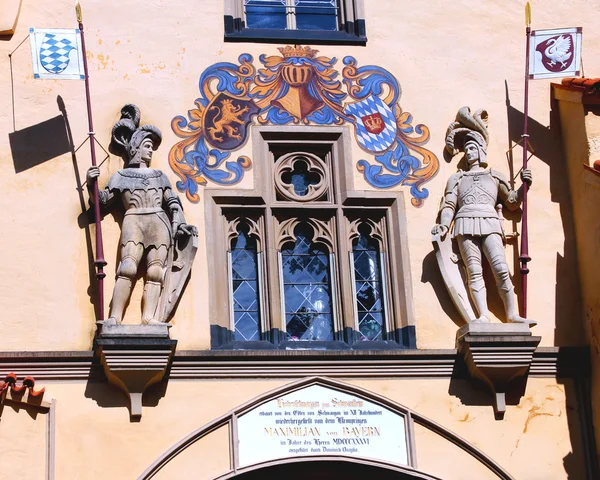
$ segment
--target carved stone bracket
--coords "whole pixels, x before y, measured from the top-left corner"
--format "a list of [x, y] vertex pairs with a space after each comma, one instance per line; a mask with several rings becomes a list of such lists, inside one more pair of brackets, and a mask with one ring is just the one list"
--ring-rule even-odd
[[502, 419], [506, 410], [506, 393], [510, 385], [518, 379], [524, 380], [523, 389], [533, 359], [533, 355], [541, 339], [538, 335], [533, 337], [527, 324], [469, 323], [458, 330], [456, 343], [459, 352], [462, 356], [471, 376], [484, 382], [488, 385], [494, 396], [494, 410], [497, 418]]
[[96, 353], [100, 358], [105, 373], [110, 383], [121, 389], [130, 398], [130, 415], [132, 420], [136, 421], [140, 419], [142, 414], [142, 398], [145, 391], [152, 385], [159, 382], [163, 379], [172, 359], [178, 341], [169, 339], [168, 324], [154, 325], [104, 325], [96, 342]]

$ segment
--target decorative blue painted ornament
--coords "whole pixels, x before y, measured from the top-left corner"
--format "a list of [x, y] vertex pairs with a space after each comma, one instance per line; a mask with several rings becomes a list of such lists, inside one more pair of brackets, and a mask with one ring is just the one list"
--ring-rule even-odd
[[187, 116], [176, 116], [171, 123], [174, 133], [181, 138], [168, 153], [170, 166], [180, 179], [176, 186], [193, 202], [199, 202], [198, 186], [207, 184], [209, 180], [222, 185], [238, 183], [252, 163], [249, 157], [241, 156], [235, 161], [228, 160], [232, 152], [245, 144], [252, 123], [278, 125], [300, 124], [331, 125], [353, 124], [356, 140], [362, 149], [375, 157], [357, 160], [356, 167], [367, 183], [376, 188], [392, 188], [400, 185], [409, 187], [413, 206], [420, 206], [429, 193], [423, 185], [437, 173], [439, 166], [438, 158], [423, 146], [429, 140], [429, 129], [423, 124], [412, 125], [412, 115], [403, 111], [399, 103], [401, 90], [397, 79], [385, 69], [372, 65], [359, 67], [355, 58], [348, 56], [344, 58], [340, 82], [336, 57], [317, 56], [318, 51], [306, 46], [294, 45], [279, 49], [281, 56], [260, 55], [259, 60], [263, 67], [257, 69], [253, 63], [253, 57], [246, 53], [239, 56], [239, 64], [224, 62], [209, 66], [200, 76], [200, 95], [195, 101], [196, 108], [189, 110]]

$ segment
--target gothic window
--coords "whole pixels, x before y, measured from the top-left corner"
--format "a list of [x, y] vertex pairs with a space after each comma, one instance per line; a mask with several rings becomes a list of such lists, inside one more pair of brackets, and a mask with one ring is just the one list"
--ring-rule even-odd
[[371, 229], [365, 221], [358, 228], [358, 236], [353, 243], [353, 270], [354, 292], [356, 304], [358, 331], [361, 341], [382, 340], [385, 330], [385, 291], [382, 276], [382, 257], [379, 246], [379, 242], [371, 235]]
[[[403, 235], [403, 199], [399, 192], [391, 194], [356, 192], [347, 189], [353, 175], [344, 138], [348, 131], [340, 127], [294, 127], [295, 136], [278, 131], [277, 127], [257, 127], [254, 142], [254, 191], [207, 190], [207, 234], [211, 236], [208, 241], [211, 283], [210, 307], [213, 348], [351, 349], [368, 348], [414, 348], [415, 340], [406, 246]], [[228, 245], [228, 252], [219, 253], [221, 244]], [[222, 284], [229, 285], [226, 295], [221, 287]]]
[[235, 230], [236, 235], [231, 241], [230, 261], [231, 297], [233, 316], [233, 322], [234, 340], [239, 341], [245, 341], [260, 340], [260, 295], [259, 272], [259, 260], [256, 235], [250, 234], [250, 225], [244, 221], [238, 221]]
[[333, 318], [331, 288], [330, 254], [324, 246], [313, 241], [314, 233], [311, 227], [305, 222], [297, 225], [294, 230], [295, 241], [288, 241], [281, 250], [282, 277], [284, 294], [284, 307], [286, 323], [286, 335], [288, 340], [297, 341], [315, 340], [328, 341], [334, 340], [333, 329]]

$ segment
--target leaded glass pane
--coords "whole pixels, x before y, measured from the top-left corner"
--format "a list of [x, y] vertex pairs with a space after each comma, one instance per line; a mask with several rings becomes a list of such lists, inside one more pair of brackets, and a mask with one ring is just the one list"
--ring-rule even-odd
[[314, 340], [329, 341], [333, 340], [333, 322], [331, 298], [329, 253], [317, 245], [313, 244], [312, 240], [313, 232], [308, 224], [300, 224], [295, 230], [296, 240], [293, 244], [289, 242], [281, 252], [287, 339], [292, 340], [303, 341]]
[[300, 30], [338, 30], [338, 4], [337, 0], [295, 0], [296, 28]]
[[234, 338], [241, 341], [260, 340], [259, 320], [260, 316], [257, 250], [257, 243], [255, 238], [249, 235], [247, 225], [242, 223], [238, 228], [238, 236], [231, 243], [231, 273], [233, 298], [234, 330]]
[[286, 4], [285, 0], [245, 0], [246, 26], [249, 28], [260, 28], [285, 29], [287, 24], [286, 19]]
[[383, 299], [383, 287], [381, 279], [381, 272], [380, 255], [378, 242], [370, 237], [369, 227], [363, 224], [359, 228], [360, 235], [353, 247], [354, 268], [356, 301], [360, 339], [364, 341], [383, 339], [384, 310]]

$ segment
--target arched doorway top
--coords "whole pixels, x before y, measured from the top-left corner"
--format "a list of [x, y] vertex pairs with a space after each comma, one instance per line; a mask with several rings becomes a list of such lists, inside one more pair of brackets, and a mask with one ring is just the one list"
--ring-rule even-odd
[[[236, 475], [262, 468], [270, 468], [276, 465], [293, 462], [322, 461], [337, 461], [356, 462], [411, 475], [406, 478], [423, 478], [435, 480], [437, 478], [417, 470], [413, 426], [417, 424], [435, 433], [461, 449], [480, 463], [502, 480], [515, 480], [508, 472], [486, 454], [470, 443], [441, 425], [408, 408], [385, 397], [359, 387], [325, 377], [309, 377], [280, 387], [260, 395], [249, 401], [238, 406], [226, 414], [217, 418], [189, 434], [164, 453], [142, 473], [138, 480], [148, 480], [152, 478], [172, 460], [200, 439], [223, 426], [228, 425], [232, 436], [230, 443], [233, 468], [225, 474], [218, 477], [219, 479], [232, 478]], [[405, 420], [407, 456], [406, 465], [400, 465], [380, 459], [364, 458], [357, 459], [353, 456], [344, 456], [340, 459], [336, 454], [318, 455], [305, 454], [305, 456], [291, 457], [281, 456], [275, 459], [260, 459], [254, 463], [239, 465], [239, 451], [237, 431], [239, 419], [284, 396], [307, 389], [313, 386], [319, 386], [344, 394], [349, 394], [389, 411]]]

